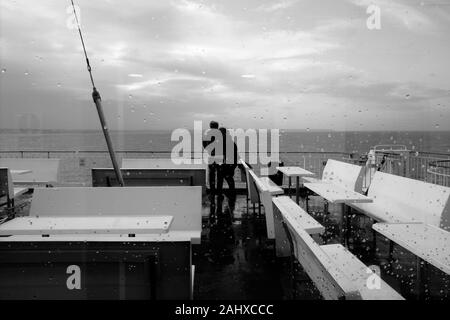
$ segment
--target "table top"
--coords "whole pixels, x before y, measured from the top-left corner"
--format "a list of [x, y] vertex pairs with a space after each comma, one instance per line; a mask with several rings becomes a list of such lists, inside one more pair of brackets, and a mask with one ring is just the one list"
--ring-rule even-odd
[[173, 216], [155, 216], [153, 217], [19, 217], [9, 221], [0, 226], [0, 235], [60, 235], [89, 234], [144, 234], [167, 233], [173, 220]]
[[10, 170], [11, 174], [16, 175], [21, 175], [25, 174], [32, 173], [32, 170]]
[[304, 186], [311, 190], [331, 203], [369, 203], [373, 202], [373, 200], [361, 194], [351, 190], [346, 189], [331, 183], [323, 182], [317, 183], [305, 183]]
[[315, 174], [307, 170], [300, 167], [294, 166], [289, 166], [285, 167], [277, 167], [277, 170], [281, 172], [285, 175], [289, 177], [307, 177], [314, 176]]
[[382, 223], [373, 224], [373, 229], [380, 233], [387, 238], [391, 240], [439, 269], [448, 274], [450, 274], [450, 232], [444, 230], [440, 228], [431, 225], [419, 223], [392, 224]]

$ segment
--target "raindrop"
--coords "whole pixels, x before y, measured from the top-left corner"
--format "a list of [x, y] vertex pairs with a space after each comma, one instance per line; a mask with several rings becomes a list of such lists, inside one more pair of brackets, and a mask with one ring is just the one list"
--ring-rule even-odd
[[7, 70], [3, 68], [2, 70], [1, 68], [1, 72], [2, 74], [6, 73]]
[[133, 99], [133, 97], [130, 93], [128, 96], [129, 99]]
[[61, 83], [57, 83], [57, 87], [60, 88], [62, 86]]
[[26, 70], [24, 73], [25, 76], [28, 76], [29, 74], [28, 70], [27, 72]]
[[441, 126], [438, 124], [436, 124], [435, 127], [437, 129]]

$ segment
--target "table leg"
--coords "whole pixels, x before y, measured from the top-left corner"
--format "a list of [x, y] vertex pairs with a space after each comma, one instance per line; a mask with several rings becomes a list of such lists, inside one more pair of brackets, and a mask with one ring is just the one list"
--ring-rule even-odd
[[288, 196], [291, 197], [291, 184], [292, 180], [290, 176], [288, 178]]
[[300, 177], [297, 176], [296, 179], [296, 202], [298, 206], [299, 204], [300, 188]]

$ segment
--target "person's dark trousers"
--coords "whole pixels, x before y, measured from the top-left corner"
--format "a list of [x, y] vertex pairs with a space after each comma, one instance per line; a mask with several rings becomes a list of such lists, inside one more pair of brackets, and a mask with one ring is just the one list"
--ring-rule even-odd
[[229, 187], [229, 197], [235, 197], [236, 195], [234, 176], [235, 168], [237, 166], [224, 164], [219, 166], [218, 171], [217, 193], [220, 195], [223, 193], [223, 181], [225, 180], [227, 183]]
[[210, 194], [212, 196], [214, 196], [216, 192], [216, 176], [218, 167], [219, 166], [215, 163], [208, 165], [209, 169], [209, 175], [208, 180], [209, 178]]

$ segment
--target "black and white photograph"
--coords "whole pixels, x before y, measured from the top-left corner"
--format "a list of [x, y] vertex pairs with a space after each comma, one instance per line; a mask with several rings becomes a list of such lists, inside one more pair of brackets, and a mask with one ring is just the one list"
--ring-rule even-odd
[[295, 309], [315, 303], [316, 310], [327, 309], [316, 304], [317, 300], [402, 300], [425, 303], [450, 301], [450, 0], [0, 0], [0, 302], [15, 300], [74, 300], [83, 301], [144, 300], [174, 319], [227, 318], [284, 319], [281, 302]]

